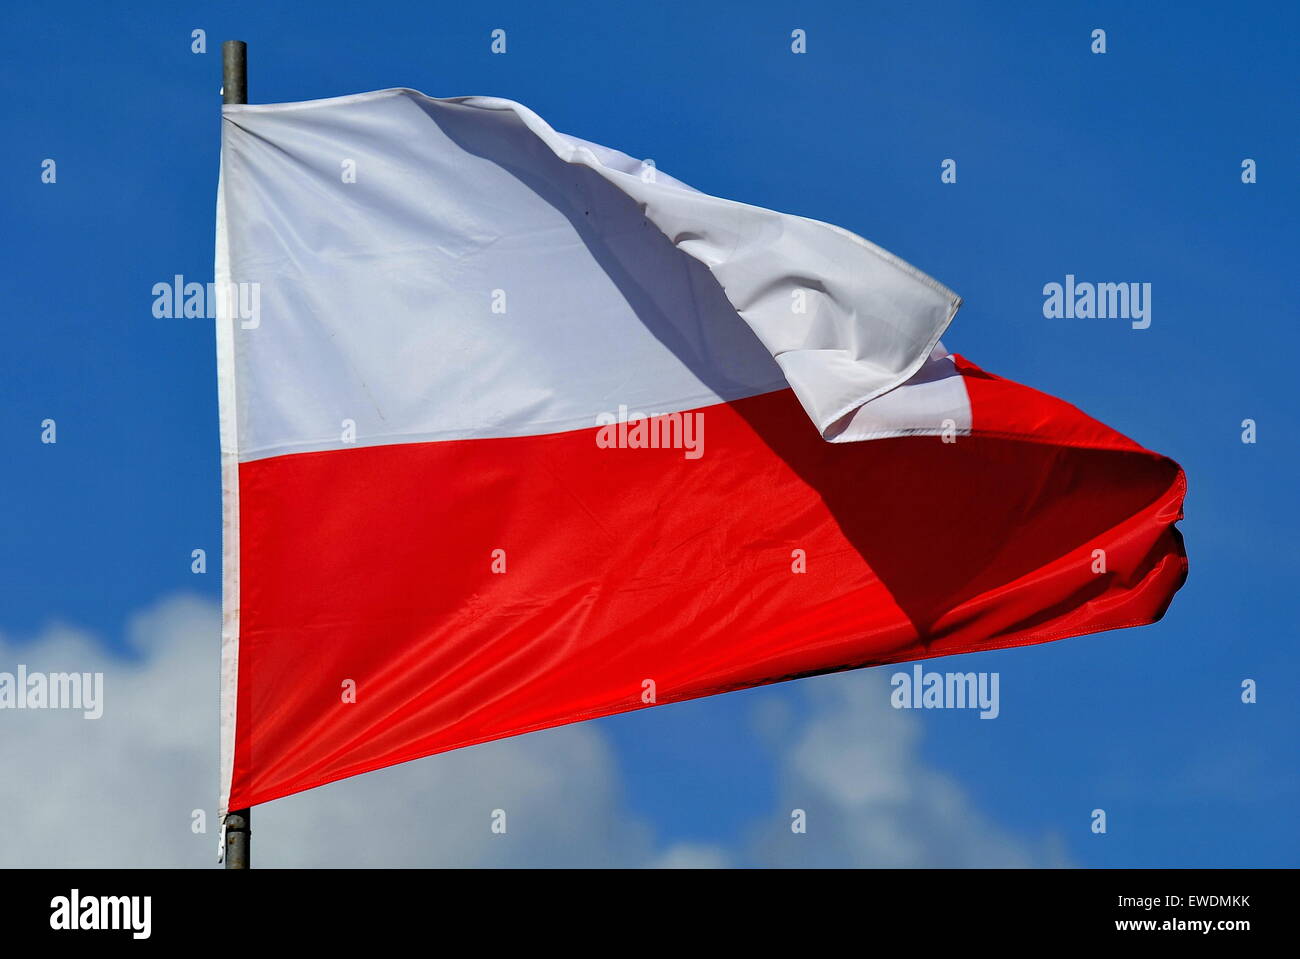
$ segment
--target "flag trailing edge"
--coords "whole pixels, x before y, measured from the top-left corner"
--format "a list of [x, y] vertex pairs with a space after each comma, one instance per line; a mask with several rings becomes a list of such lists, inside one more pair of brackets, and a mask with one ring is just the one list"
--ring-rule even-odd
[[[706, 195], [625, 154], [556, 132], [525, 106], [492, 97], [437, 99], [400, 89], [302, 103], [224, 106], [216, 252], [223, 505], [222, 812], [439, 751], [616, 712], [831, 670], [1031, 643], [1156, 620], [1186, 575], [1178, 530], [1184, 481], [1179, 468], [1058, 400], [988, 374], [938, 343], [961, 302], [950, 290], [886, 251], [836, 226]], [[699, 418], [698, 450], [629, 444], [642, 414], [677, 438]]]

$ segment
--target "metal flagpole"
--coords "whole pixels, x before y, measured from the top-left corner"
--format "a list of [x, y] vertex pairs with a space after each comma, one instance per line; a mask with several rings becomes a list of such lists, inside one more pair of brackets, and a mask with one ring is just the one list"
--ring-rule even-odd
[[247, 95], [246, 42], [231, 40], [223, 42], [222, 49], [223, 75], [223, 104], [247, 104]]
[[224, 865], [226, 869], [250, 869], [249, 852], [250, 848], [251, 826], [250, 808], [228, 811], [225, 823], [225, 838]]
[[[245, 41], [229, 40], [222, 44], [223, 90], [223, 104], [247, 104], [247, 47]], [[226, 869], [250, 869], [251, 810], [246, 808], [228, 811], [224, 826], [225, 832], [224, 864]]]

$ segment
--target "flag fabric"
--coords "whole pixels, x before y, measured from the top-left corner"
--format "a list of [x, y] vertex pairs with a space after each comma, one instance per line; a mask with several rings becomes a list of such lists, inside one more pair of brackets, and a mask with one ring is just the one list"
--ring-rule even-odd
[[1179, 532], [1185, 478], [1179, 467], [1057, 399], [989, 373], [940, 344], [960, 298], [899, 258], [838, 227], [700, 193], [645, 162], [556, 131], [521, 104], [494, 98], [433, 99], [402, 89], [304, 103], [224, 106], [215, 283], [224, 512], [222, 813], [421, 756], [576, 721], [830, 671], [1044, 642], [1158, 620], [1187, 574]]

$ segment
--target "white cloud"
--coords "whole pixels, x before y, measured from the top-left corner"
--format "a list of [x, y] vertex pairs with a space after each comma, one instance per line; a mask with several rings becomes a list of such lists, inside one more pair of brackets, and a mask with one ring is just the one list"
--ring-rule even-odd
[[[32, 671], [104, 672], [104, 717], [86, 721], [79, 712], [56, 710], [3, 710], [6, 774], [0, 777], [0, 817], [23, 826], [0, 842], [0, 864], [11, 866], [215, 866], [219, 827], [215, 824], [219, 613], [211, 601], [185, 596], [168, 599], [133, 619], [127, 631], [137, 662], [108, 655], [94, 637], [59, 625], [29, 644], [0, 643], [0, 669], [12, 671], [22, 662]], [[621, 809], [617, 769], [604, 736], [588, 723], [457, 751], [337, 783], [254, 808], [254, 863], [259, 866], [634, 865], [650, 863], [656, 855], [649, 826]], [[489, 829], [493, 810], [505, 809], [507, 833], [495, 835]], [[193, 834], [191, 812], [206, 810], [208, 833]]]
[[[795, 722], [774, 694], [755, 728], [773, 743], [781, 780], [781, 806], [752, 827], [752, 842], [737, 851], [706, 843], [663, 844], [650, 823], [626, 809], [616, 757], [598, 725], [579, 724], [448, 753], [342, 781], [254, 808], [253, 862], [258, 866], [723, 866], [731, 863], [833, 865], [1031, 865], [1051, 857], [995, 828], [973, 808], [958, 785], [917, 758], [918, 721], [889, 707], [885, 672], [876, 670], [801, 683], [814, 706], [808, 720]], [[137, 657], [110, 656], [93, 636], [57, 624], [31, 643], [0, 643], [0, 670], [104, 671], [104, 716], [88, 721], [78, 711], [0, 710], [6, 771], [0, 778], [0, 817], [23, 826], [0, 842], [0, 866], [215, 866], [218, 826], [215, 822], [219, 612], [209, 600], [178, 595], [135, 616], [126, 632]], [[787, 812], [795, 806], [808, 809], [809, 834], [792, 836]], [[206, 834], [193, 834], [191, 812], [199, 808], [208, 815]], [[506, 835], [489, 830], [495, 809], [506, 811]]]
[[[134, 618], [126, 632], [139, 658], [133, 661], [109, 655], [91, 635], [57, 624], [30, 644], [0, 644], [0, 669], [12, 672], [20, 662], [33, 671], [104, 672], [104, 716], [92, 721], [71, 710], [5, 710], [0, 716], [5, 744], [5, 775], [0, 776], [0, 815], [23, 828], [7, 832], [0, 849], [1, 864], [30, 866], [205, 865], [214, 861], [217, 843], [211, 820], [215, 793], [215, 702], [217, 687], [219, 618], [212, 603], [189, 597], [169, 600]], [[209, 835], [197, 837], [190, 832], [192, 809], [207, 809]]]
[[[840, 673], [800, 683], [811, 711], [808, 717], [796, 724], [771, 704], [763, 704], [761, 725], [778, 758], [781, 780], [779, 810], [771, 821], [755, 824], [749, 853], [755, 862], [781, 866], [972, 867], [1050, 866], [1063, 864], [1058, 842], [1050, 838], [1035, 843], [1011, 834], [976, 808], [956, 781], [925, 763], [919, 753], [922, 725], [917, 715], [890, 706], [889, 668]], [[790, 829], [792, 809], [805, 810], [807, 831], [798, 835]]]
[[[619, 793], [620, 778], [608, 743], [596, 727], [580, 724], [446, 753], [327, 785], [253, 809], [254, 862], [261, 865], [457, 866], [626, 866], [648, 864], [654, 853], [650, 826], [625, 812]], [[495, 809], [505, 812], [506, 833], [493, 835], [490, 828]]]

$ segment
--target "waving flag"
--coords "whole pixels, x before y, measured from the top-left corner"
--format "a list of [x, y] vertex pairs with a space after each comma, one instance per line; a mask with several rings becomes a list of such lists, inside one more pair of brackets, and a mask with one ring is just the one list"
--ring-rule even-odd
[[328, 100], [225, 107], [217, 234], [218, 351], [224, 499], [223, 812], [428, 754], [585, 719], [828, 671], [1034, 643], [1158, 620], [1187, 573], [1178, 531], [1185, 478], [1178, 467], [1056, 399], [990, 374], [939, 344], [960, 300], [942, 285], [873, 244], [835, 226], [702, 194], [645, 163], [554, 130], [522, 105], [494, 98], [432, 99], [405, 89]]

